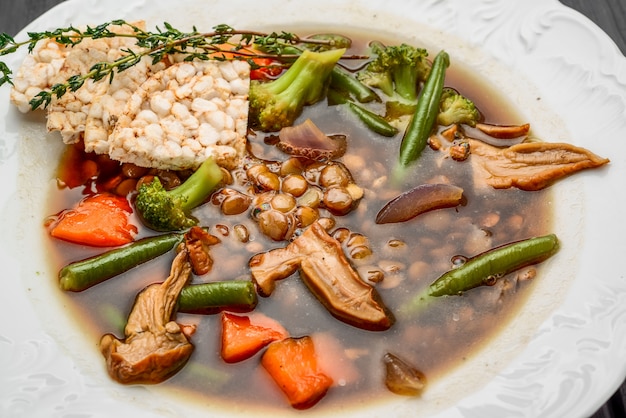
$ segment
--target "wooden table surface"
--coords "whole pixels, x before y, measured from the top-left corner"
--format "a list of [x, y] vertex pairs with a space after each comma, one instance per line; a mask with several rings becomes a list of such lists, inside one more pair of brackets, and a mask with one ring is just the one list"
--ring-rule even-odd
[[[585, 15], [605, 31], [616, 43], [622, 53], [626, 55], [626, 0], [559, 0], [564, 4], [575, 9]], [[0, 31], [14, 36], [28, 23], [57, 4], [65, 0], [3, 0], [0, 9]], [[617, 418], [626, 416], [626, 380], [619, 390], [594, 414], [591, 418]]]

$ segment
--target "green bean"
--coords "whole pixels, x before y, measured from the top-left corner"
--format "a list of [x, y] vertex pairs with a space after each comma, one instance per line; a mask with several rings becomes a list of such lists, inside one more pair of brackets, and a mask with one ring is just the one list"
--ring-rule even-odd
[[345, 92], [330, 88], [327, 93], [327, 97], [329, 105], [348, 105], [349, 109], [363, 122], [368, 129], [381, 135], [388, 137], [394, 136], [399, 131], [395, 127], [388, 123], [385, 118], [353, 102]]
[[348, 92], [351, 95], [360, 103], [367, 103], [373, 101], [380, 101], [380, 99], [376, 93], [370, 88], [353, 76], [347, 71], [336, 65], [331, 73], [330, 82], [330, 86], [334, 89]]
[[556, 235], [552, 234], [515, 242], [498, 247], [476, 256], [470, 259], [461, 266], [445, 273], [429, 286], [429, 296], [454, 295], [479, 286], [492, 283], [496, 279], [526, 266], [542, 262], [558, 251], [559, 244]]
[[449, 65], [449, 55], [444, 51], [440, 51], [434, 60], [432, 68], [420, 95], [415, 112], [412, 116], [403, 136], [400, 149], [400, 155], [399, 160], [400, 166], [404, 168], [417, 159], [425, 147], [437, 117], [441, 95], [443, 90], [446, 70]]
[[492, 284], [500, 277], [526, 266], [539, 263], [546, 260], [558, 251], [558, 238], [553, 234], [543, 236], [511, 243], [495, 248], [471, 258], [462, 265], [445, 273], [399, 308], [398, 313], [402, 316], [414, 315], [426, 309], [441, 296], [453, 296], [479, 286]]
[[59, 271], [59, 284], [62, 290], [78, 292], [82, 291], [155, 258], [169, 251], [182, 240], [183, 234], [171, 233], [142, 239], [123, 247], [108, 251], [102, 254], [68, 264]]
[[352, 102], [348, 102], [348, 106], [353, 113], [358, 116], [361, 121], [372, 131], [387, 137], [391, 137], [397, 134], [398, 130], [386, 121], [385, 118]]
[[178, 312], [192, 313], [213, 312], [225, 308], [243, 311], [248, 311], [253, 310], [258, 301], [257, 296], [253, 282], [249, 280], [230, 280], [226, 281], [221, 281], [190, 285], [183, 288], [179, 297], [179, 301]]

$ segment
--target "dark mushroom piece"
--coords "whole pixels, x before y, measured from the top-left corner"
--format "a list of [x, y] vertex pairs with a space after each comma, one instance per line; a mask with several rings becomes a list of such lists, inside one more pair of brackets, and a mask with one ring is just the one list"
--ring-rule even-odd
[[163, 283], [152, 284], [139, 293], [130, 314], [124, 331], [125, 339], [121, 340], [110, 334], [104, 335], [100, 342], [100, 349], [105, 358], [109, 375], [118, 382], [126, 384], [140, 383], [147, 384], [160, 383], [177, 373], [187, 362], [193, 351], [193, 346], [187, 338], [195, 331], [195, 327], [182, 326], [171, 319], [180, 293], [191, 277], [191, 265], [188, 259], [187, 249], [183, 249], [178, 253], [173, 262], [170, 275]]
[[193, 273], [197, 275], [203, 275], [208, 273], [211, 271], [213, 264], [213, 260], [210, 253], [210, 246], [219, 244], [222, 241], [217, 237], [212, 235], [206, 230], [198, 226], [193, 226], [184, 236], [186, 248], [187, 248], [190, 262], [192, 266]]
[[277, 148], [290, 155], [296, 156], [318, 161], [326, 161], [341, 157], [346, 152], [347, 144], [345, 135], [336, 135], [328, 136], [321, 131], [309, 118], [305, 121], [298, 125], [283, 128], [279, 133], [279, 140], [276, 144]]
[[339, 242], [327, 233], [318, 222], [315, 222], [286, 247], [275, 249], [255, 255], [249, 263], [253, 279], [263, 295], [268, 296], [274, 289], [275, 281], [286, 278], [299, 269], [301, 278], [309, 289], [334, 317], [355, 327], [376, 331], [386, 330], [392, 326], [395, 320], [393, 316], [383, 303], [376, 289], [364, 282], [348, 261]]
[[403, 222], [411, 219], [422, 213], [436, 209], [455, 207], [462, 203], [463, 197], [463, 189], [454, 185], [446, 184], [423, 184], [401, 194], [390, 201], [378, 212], [376, 219], [376, 224]]
[[383, 358], [385, 369], [385, 384], [390, 391], [398, 395], [413, 396], [417, 396], [421, 394], [426, 385], [426, 379], [423, 373], [399, 358], [395, 355], [390, 353], [386, 353]]

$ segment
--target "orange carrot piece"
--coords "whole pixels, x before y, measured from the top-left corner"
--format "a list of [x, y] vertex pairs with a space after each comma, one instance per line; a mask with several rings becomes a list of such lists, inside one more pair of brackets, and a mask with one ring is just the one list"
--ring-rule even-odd
[[79, 244], [101, 247], [118, 246], [132, 242], [137, 231], [137, 227], [128, 221], [132, 209], [127, 199], [108, 193], [91, 195], [79, 202], [74, 208], [62, 212], [58, 219], [52, 226], [50, 233], [53, 237]]
[[232, 363], [242, 361], [251, 357], [263, 348], [272, 342], [286, 338], [288, 334], [280, 324], [271, 318], [264, 319], [262, 324], [257, 324], [252, 322], [250, 316], [240, 316], [224, 312], [223, 311], [221, 320], [222, 324], [222, 336], [221, 355], [225, 362]]
[[332, 379], [321, 371], [318, 365], [313, 341], [311, 337], [307, 336], [299, 338], [287, 338], [270, 344], [262, 357], [261, 362], [263, 366], [287, 397], [292, 407], [299, 409], [306, 409], [317, 403], [326, 393], [333, 383]]

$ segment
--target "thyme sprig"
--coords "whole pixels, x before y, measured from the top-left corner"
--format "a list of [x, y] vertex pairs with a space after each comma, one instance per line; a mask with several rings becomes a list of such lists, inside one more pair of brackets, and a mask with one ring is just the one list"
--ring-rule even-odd
[[[93, 65], [87, 73], [70, 76], [65, 82], [53, 85], [49, 90], [42, 90], [30, 102], [31, 108], [47, 107], [55, 97], [60, 98], [69, 91], [73, 92], [77, 90], [88, 80], [98, 81], [107, 78], [111, 81], [116, 74], [134, 66], [144, 57], [149, 56], [154, 65], [172, 54], [183, 54], [186, 61], [215, 59], [216, 60], [243, 59], [254, 65], [252, 58], [280, 58], [291, 61], [295, 56], [292, 52], [294, 46], [302, 44], [312, 44], [332, 47], [333, 41], [328, 39], [304, 38], [289, 32], [273, 32], [269, 33], [243, 30], [237, 30], [228, 25], [222, 24], [213, 27], [211, 32], [199, 32], [194, 25], [191, 32], [180, 31], [167, 22], [163, 22], [163, 29], [157, 27], [155, 32], [145, 30], [122, 19], [117, 19], [93, 27], [87, 26], [84, 30], [71, 25], [51, 31], [29, 32], [27, 40], [18, 42], [7, 33], [0, 33], [0, 56], [8, 55], [25, 46], [32, 52], [39, 41], [52, 40], [62, 45], [70, 47], [76, 46], [86, 39], [97, 39], [117, 37], [134, 38], [137, 51], [129, 48], [122, 50], [124, 54], [113, 62], [100, 62]], [[6, 83], [12, 84], [12, 71], [4, 62], [0, 61], [0, 86]], [[132, 30], [122, 33], [115, 29], [124, 26]], [[364, 58], [366, 57], [351, 56], [345, 58]]]

